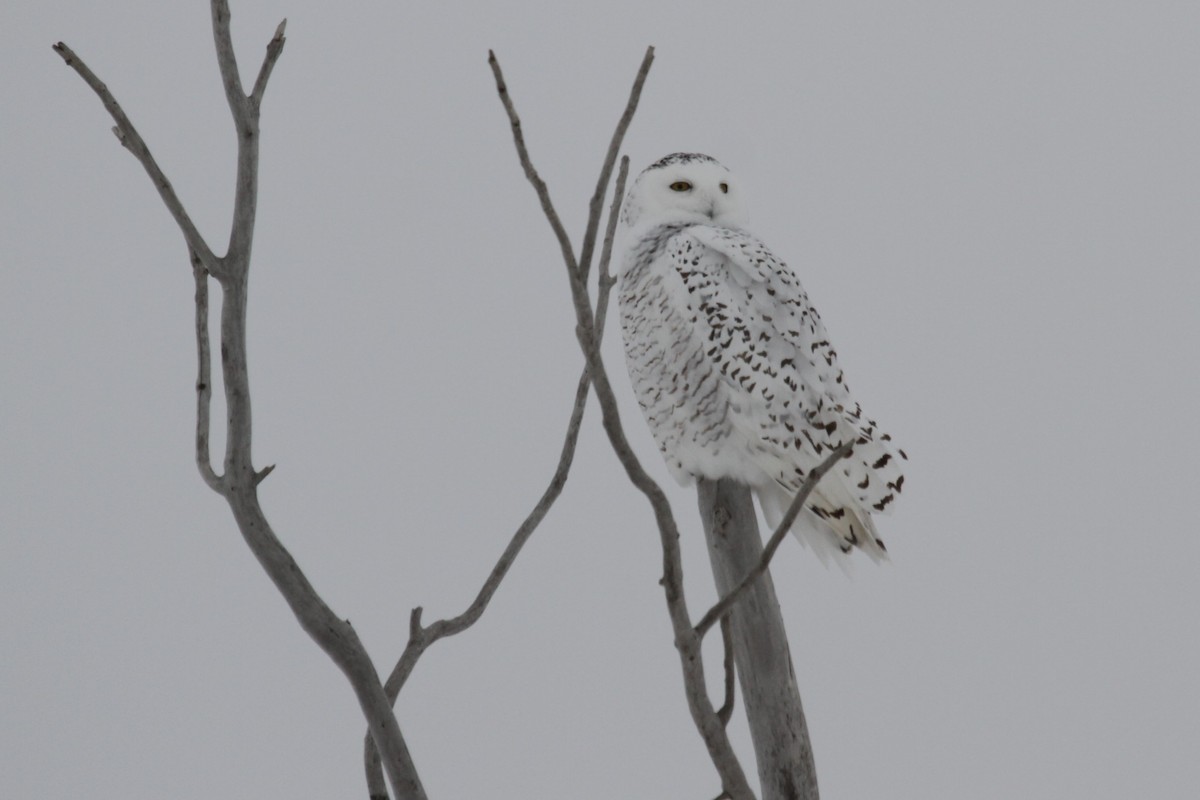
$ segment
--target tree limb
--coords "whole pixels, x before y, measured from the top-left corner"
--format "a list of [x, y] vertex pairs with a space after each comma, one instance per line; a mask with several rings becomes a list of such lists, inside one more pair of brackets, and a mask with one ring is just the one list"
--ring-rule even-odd
[[717, 710], [717, 715], [723, 725], [727, 726], [731, 718], [734, 706], [736, 693], [734, 652], [730, 618], [727, 614], [721, 617], [720, 624], [723, 646], [724, 698], [722, 706]]
[[728, 611], [747, 589], [751, 585], [766, 571], [776, 551], [802, 509], [809, 496], [821, 479], [836, 463], [850, 454], [854, 446], [854, 441], [850, 440], [837, 449], [810, 473], [765, 547], [761, 557], [755, 566], [740, 582], [735, 588], [717, 602], [701, 619], [694, 628], [702, 638], [714, 624], [725, 616]]
[[266, 85], [274, 66], [282, 51], [285, 41], [285, 31], [287, 22], [286, 18], [281, 21], [267, 47], [267, 53], [249, 98], [250, 105], [256, 109], [260, 108]]
[[52, 47], [97, 95], [116, 124], [112, 130], [121, 144], [135, 156], [149, 175], [167, 208], [183, 233], [187, 245], [200, 259], [206, 269], [215, 276], [220, 272], [218, 260], [194, 224], [165, 174], [160, 168], [133, 124], [107, 87], [72, 49], [60, 41]]
[[227, 0], [212, 0], [211, 5], [214, 40], [223, 85], [237, 133], [237, 176], [230, 239], [225, 259], [242, 267], [242, 273], [248, 269], [254, 231], [257, 206], [257, 170], [259, 139], [259, 114], [262, 97], [268, 79], [275, 63], [281, 54], [285, 41], [286, 20], [280, 23], [266, 49], [266, 54], [254, 90], [257, 94], [253, 98], [244, 93], [232, 43], [230, 25], [230, 13]]
[[[498, 92], [509, 118], [519, 159], [540, 200], [546, 217], [559, 241], [568, 275], [577, 319], [576, 334], [586, 359], [602, 414], [603, 424], [611, 445], [631, 481], [647, 498], [654, 512], [663, 550], [663, 586], [684, 677], [685, 691], [692, 716], [720, 776], [724, 790], [737, 800], [753, 799], [753, 794], [721, 723], [707, 695], [699, 637], [691, 625], [684, 597], [681, 557], [678, 543], [679, 533], [667, 500], [661, 489], [644, 470], [624, 435], [614, 393], [601, 357], [588, 290], [573, 256], [569, 240], [550, 199], [545, 185], [533, 167], [521, 131], [521, 126], [494, 54], [488, 58], [496, 80]], [[637, 80], [631, 92], [631, 105], [635, 109], [643, 81]], [[619, 125], [613, 136], [614, 147], [618, 150], [625, 130]], [[646, 70], [654, 48], [649, 48], [642, 67]]]
[[[620, 145], [635, 113], [645, 81], [652, 64], [654, 56], [653, 48], [649, 46], [639, 68], [624, 111], [615, 130], [592, 197], [589, 203], [589, 216], [579, 258], [582, 281], [587, 282], [600, 216], [600, 211]], [[615, 230], [615, 224], [624, 195], [622, 182], [614, 197], [614, 208], [610, 215], [610, 223], [605, 243], [611, 254], [611, 238]]]
[[608, 224], [602, 246], [599, 268], [598, 287], [595, 317], [596, 340], [602, 340], [609, 304], [609, 295], [617, 280], [610, 274], [610, 264], [615, 233], [623, 200], [629, 165], [629, 157], [622, 157], [609, 213]]
[[[479, 620], [523, 547], [563, 490], [575, 453], [590, 384], [585, 370], [578, 383], [565, 438], [556, 469], [547, 487], [532, 510], [515, 532], [471, 604], [464, 612], [452, 618], [439, 620], [426, 627], [421, 624], [422, 607], [415, 607], [410, 615], [410, 636], [405, 649], [383, 686], [389, 703], [394, 704], [417, 663], [428, 648], [441, 639], [463, 632]], [[382, 800], [388, 797], [382, 778], [380, 758], [372, 736], [368, 731], [364, 743], [364, 765], [370, 800]]]
[[212, 0], [210, 5], [215, 44], [221, 78], [226, 97], [235, 123], [240, 123], [245, 115], [247, 98], [242, 88], [237, 61], [231, 38], [231, 14], [227, 0]]
[[544, 212], [558, 241], [564, 260], [572, 274], [577, 275], [578, 267], [568, 235], [550, 199], [548, 188], [530, 161], [524, 140], [521, 124], [510, 97], [498, 62], [493, 51], [489, 50], [488, 62], [492, 70], [500, 98], [508, 115], [513, 136], [516, 142], [521, 165], [529, 182], [533, 185], [541, 203]]
[[196, 386], [197, 398], [196, 462], [204, 482], [217, 493], [224, 493], [223, 480], [212, 468], [210, 446], [211, 372], [211, 361], [208, 322], [208, 274], [196, 252], [188, 248], [195, 281], [195, 328], [197, 343], [198, 374]]
[[[353, 627], [327, 607], [271, 528], [259, 504], [256, 487], [271, 469], [254, 470], [251, 454], [251, 411], [246, 348], [247, 280], [256, 209], [258, 169], [258, 109], [271, 69], [282, 51], [284, 26], [280, 26], [270, 44], [252, 97], [243, 93], [230, 37], [228, 3], [224, 0], [211, 0], [213, 31], [220, 71], [238, 134], [236, 189], [229, 249], [224, 257], [217, 258], [206, 245], [134, 127], [105, 86], [63, 42], [53, 47], [98, 95], [117, 124], [117, 137], [142, 163], [179, 226], [190, 249], [196, 288], [196, 325], [199, 362], [197, 444], [197, 464], [205, 482], [225, 496], [245, 541], [287, 602], [302, 627], [347, 676], [367, 720], [372, 735], [383, 754], [389, 780], [398, 800], [425, 800], [426, 796], [380, 679]], [[223, 291], [221, 322], [221, 355], [228, 425], [224, 474], [218, 478], [211, 466], [208, 451], [210, 382], [207, 325], [207, 271], [219, 280]]]
[[[423, 636], [429, 643], [464, 630], [478, 620], [523, 546], [540, 523], [564, 487], [575, 452], [587, 398], [590, 379], [586, 367], [577, 384], [574, 403], [558, 465], [546, 490], [526, 519], [514, 534], [510, 542], [470, 607], [460, 615], [448, 620], [441, 620], [423, 629]], [[595, 321], [597, 339], [602, 338], [611, 282], [608, 289], [601, 285]], [[622, 197], [626, 172], [624, 168], [618, 179], [617, 198]], [[602, 273], [607, 274], [608, 267], [607, 258], [602, 263]], [[619, 199], [613, 202], [619, 209]]]
[[[422, 608], [415, 608], [410, 615], [410, 635], [408, 645], [385, 683], [385, 690], [390, 700], [394, 703], [417, 662], [426, 650], [438, 640], [462, 632], [478, 621], [521, 550], [564, 488], [576, 448], [590, 386], [589, 372], [585, 366], [577, 384], [573, 406], [558, 464], [549, 484], [536, 505], [515, 533], [469, 608], [457, 617], [440, 620], [424, 628], [421, 622]], [[599, 264], [599, 275], [595, 322], [597, 339], [602, 339], [613, 281], [610, 274], [610, 264], [613, 242], [628, 173], [628, 157], [621, 159]], [[385, 800], [388, 796], [383, 782], [379, 757], [369, 732], [364, 741], [364, 764], [370, 800]], [[590, 213], [600, 214], [594, 206]]]

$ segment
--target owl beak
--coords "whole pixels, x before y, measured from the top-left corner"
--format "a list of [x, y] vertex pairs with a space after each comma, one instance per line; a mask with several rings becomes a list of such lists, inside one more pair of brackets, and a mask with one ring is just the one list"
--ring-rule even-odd
[[710, 219], [710, 220], [714, 219], [715, 211], [715, 202], [710, 201], [710, 203], [706, 214]]

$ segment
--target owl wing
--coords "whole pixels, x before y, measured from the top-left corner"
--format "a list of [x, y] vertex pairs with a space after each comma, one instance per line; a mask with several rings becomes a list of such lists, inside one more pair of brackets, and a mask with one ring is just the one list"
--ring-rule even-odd
[[809, 509], [826, 523], [847, 550], [852, 545], [875, 545], [878, 541], [870, 516], [873, 511], [887, 512], [904, 482], [899, 466], [904, 456], [853, 401], [822, 322], [794, 273], [760, 240], [739, 230], [706, 226], [690, 226], [671, 239], [672, 258], [689, 298], [696, 333], [710, 342], [705, 351], [737, 402], [731, 418], [767, 475], [790, 496], [799, 489], [808, 473], [845, 441], [856, 440], [855, 452], [824, 480], [810, 502]]

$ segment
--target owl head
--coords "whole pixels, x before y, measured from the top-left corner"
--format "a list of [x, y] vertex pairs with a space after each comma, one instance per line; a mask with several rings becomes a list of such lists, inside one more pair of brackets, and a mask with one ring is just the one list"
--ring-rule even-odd
[[626, 227], [638, 229], [672, 223], [714, 225], [724, 227], [740, 227], [744, 221], [739, 188], [730, 171], [711, 156], [695, 153], [673, 153], [646, 167], [636, 179], [624, 203], [621, 220]]

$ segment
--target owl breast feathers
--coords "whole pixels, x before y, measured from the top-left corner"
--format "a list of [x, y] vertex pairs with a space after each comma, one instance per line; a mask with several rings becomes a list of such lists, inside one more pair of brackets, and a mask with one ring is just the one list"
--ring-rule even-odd
[[733, 479], [753, 487], [768, 522], [776, 526], [810, 471], [846, 442], [854, 441], [853, 453], [822, 478], [792, 530], [821, 556], [839, 556], [857, 547], [878, 559], [886, 555], [871, 514], [890, 511], [902, 488], [904, 454], [852, 398], [820, 318], [793, 272], [761, 242], [743, 230], [738, 188], [730, 172], [709, 156], [675, 153], [646, 168], [637, 179], [624, 205], [622, 220], [629, 232], [619, 299], [627, 365], [638, 400], [653, 435], [674, 477], [685, 484], [697, 477]]

